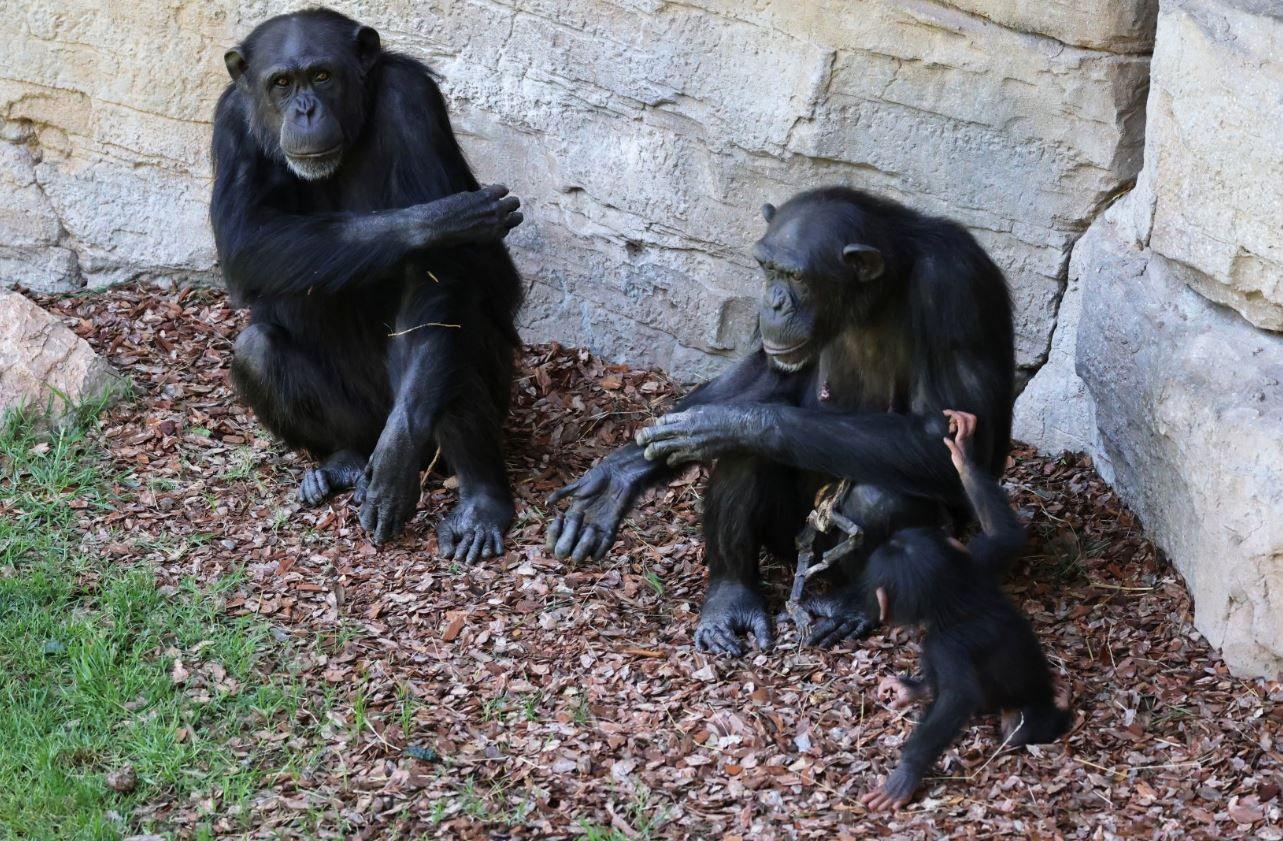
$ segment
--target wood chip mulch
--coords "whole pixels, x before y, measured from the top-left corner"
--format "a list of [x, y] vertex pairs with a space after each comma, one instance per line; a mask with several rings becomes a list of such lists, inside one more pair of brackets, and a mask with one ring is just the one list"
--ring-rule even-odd
[[[691, 644], [705, 579], [698, 525], [703, 476], [694, 470], [647, 496], [606, 560], [574, 566], [544, 553], [545, 497], [670, 405], [677, 388], [663, 374], [606, 364], [587, 352], [543, 345], [524, 348], [509, 429], [508, 458], [519, 509], [503, 558], [465, 569], [436, 559], [433, 525], [456, 498], [449, 477], [429, 475], [419, 514], [396, 544], [379, 550], [365, 540], [345, 494], [319, 509], [301, 508], [292, 497], [307, 460], [276, 445], [228, 387], [230, 343], [246, 321], [216, 290], [125, 287], [94, 295], [40, 299], [133, 380], [136, 398], [107, 412], [105, 436], [115, 460], [139, 477], [114, 513], [86, 526], [107, 553], [152, 563], [163, 586], [193, 575], [208, 582], [243, 569], [247, 577], [225, 602], [229, 614], [255, 613], [274, 624], [276, 638], [299, 653], [280, 669], [303, 679], [311, 699], [293, 720], [265, 723], [245, 752], [274, 746], [297, 761], [254, 799], [251, 816], [222, 815], [217, 791], [197, 802], [157, 802], [144, 809], [182, 834], [212, 814], [221, 830], [249, 824], [257, 836], [289, 836], [319, 812], [330, 837], [899, 838], [977, 837], [1090, 838], [1282, 837], [1283, 684], [1235, 679], [1193, 626], [1191, 604], [1180, 576], [1143, 535], [1140, 524], [1082, 458], [1049, 459], [1017, 446], [1006, 480], [1030, 525], [1032, 545], [1006, 584], [1011, 597], [1030, 615], [1059, 676], [1071, 686], [1078, 723], [1068, 738], [1054, 745], [1000, 751], [995, 719], [977, 721], [943, 759], [917, 802], [895, 816], [869, 815], [857, 798], [895, 763], [913, 718], [890, 710], [877, 687], [915, 664], [917, 636], [897, 631], [834, 652], [803, 648], [787, 630], [773, 651], [735, 660], [705, 658]], [[776, 607], [786, 597], [788, 570], [769, 569]], [[182, 659], [194, 674], [202, 658], [196, 650]]]

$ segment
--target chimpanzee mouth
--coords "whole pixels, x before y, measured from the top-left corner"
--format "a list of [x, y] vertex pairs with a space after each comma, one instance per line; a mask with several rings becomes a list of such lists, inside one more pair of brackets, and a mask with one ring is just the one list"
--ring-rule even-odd
[[783, 371], [791, 373], [803, 368], [809, 360], [809, 354], [806, 349], [810, 340], [803, 340], [793, 345], [784, 347], [763, 342], [763, 349], [773, 366]]
[[773, 356], [782, 356], [790, 354], [802, 348], [806, 345], [808, 340], [805, 339], [797, 343], [789, 346], [783, 347], [764, 341], [763, 348], [766, 353]]
[[295, 175], [304, 180], [320, 180], [328, 177], [336, 171], [342, 159], [342, 143], [331, 148], [320, 152], [301, 154], [285, 154], [287, 166]]
[[301, 160], [315, 160], [322, 159], [339, 154], [342, 149], [342, 144], [340, 143], [327, 149], [315, 152], [299, 153], [287, 153], [289, 157]]

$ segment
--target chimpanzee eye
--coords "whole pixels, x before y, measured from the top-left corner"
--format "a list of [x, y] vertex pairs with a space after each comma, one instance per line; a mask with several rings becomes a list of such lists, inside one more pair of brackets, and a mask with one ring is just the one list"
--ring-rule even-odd
[[323, 82], [328, 81], [330, 77], [330, 72], [322, 70], [315, 73], [314, 76], [314, 80], [318, 82]]
[[290, 86], [290, 80], [288, 76], [284, 75], [280, 75], [273, 80], [273, 84], [277, 87], [283, 88]]

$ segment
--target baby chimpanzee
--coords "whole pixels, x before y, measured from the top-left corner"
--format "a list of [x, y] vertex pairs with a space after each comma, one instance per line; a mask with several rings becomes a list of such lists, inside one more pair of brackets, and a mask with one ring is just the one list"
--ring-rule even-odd
[[927, 699], [929, 706], [904, 748], [898, 765], [881, 786], [860, 798], [872, 811], [899, 807], [909, 802], [923, 777], [975, 713], [1002, 711], [1004, 737], [1012, 746], [1053, 741], [1067, 731], [1071, 720], [1068, 710], [1058, 705], [1049, 668], [1030, 624], [999, 590], [997, 574], [1022, 548], [1025, 532], [994, 479], [970, 461], [967, 448], [977, 420], [968, 413], [946, 411], [954, 437], [945, 439], [983, 532], [964, 546], [937, 528], [902, 529], [871, 555], [863, 580], [882, 622], [904, 626], [921, 625], [925, 631], [921, 660], [921, 678], [899, 678], [896, 707]]

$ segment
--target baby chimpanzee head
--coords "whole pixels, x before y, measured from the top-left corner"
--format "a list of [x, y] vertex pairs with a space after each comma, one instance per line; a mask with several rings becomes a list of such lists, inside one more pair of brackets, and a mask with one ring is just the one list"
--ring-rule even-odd
[[877, 613], [883, 623], [906, 626], [928, 622], [947, 614], [965, 592], [974, 586], [976, 571], [966, 551], [939, 528], [914, 528], [897, 531], [871, 555], [865, 571], [864, 579], [869, 614]]

